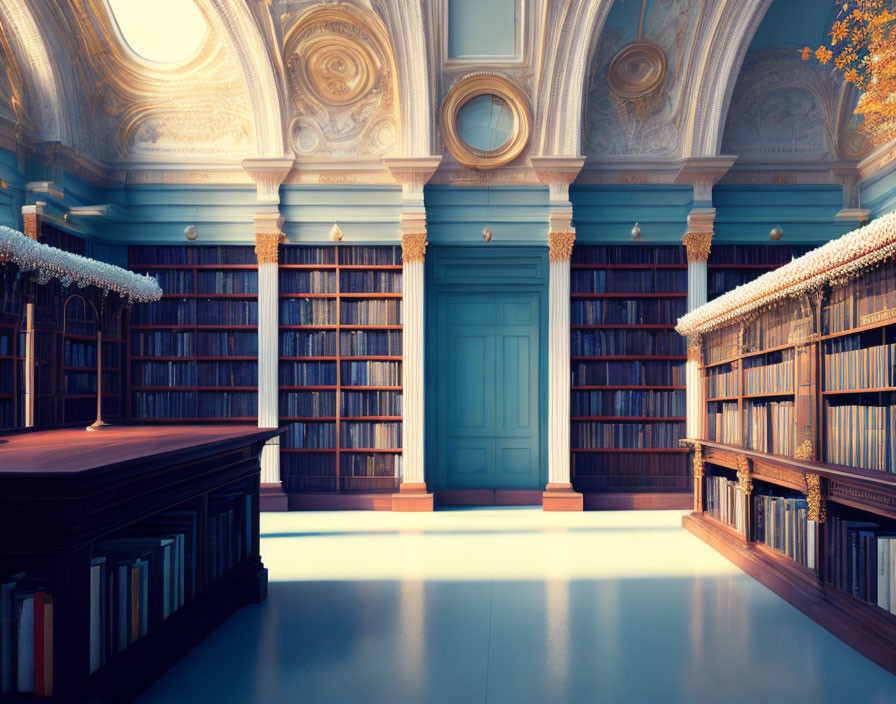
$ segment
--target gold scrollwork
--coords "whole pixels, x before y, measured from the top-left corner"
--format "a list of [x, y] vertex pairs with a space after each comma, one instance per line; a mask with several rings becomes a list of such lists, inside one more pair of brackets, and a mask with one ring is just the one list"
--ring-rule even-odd
[[713, 231], [707, 232], [689, 232], [684, 235], [682, 242], [686, 248], [688, 263], [702, 262], [706, 262], [710, 253]]
[[[508, 163], [520, 155], [528, 142], [531, 126], [530, 108], [524, 92], [513, 82], [500, 76], [484, 73], [476, 73], [464, 77], [449, 91], [443, 102], [441, 112], [441, 125], [446, 148], [462, 166], [483, 170], [496, 168]], [[461, 108], [472, 99], [481, 95], [492, 95], [503, 99], [510, 109], [513, 116], [513, 127], [510, 137], [500, 146], [491, 150], [478, 149], [466, 143], [460, 136], [457, 126], [457, 117]]]
[[813, 443], [811, 439], [807, 439], [795, 450], [794, 455], [795, 460], [808, 461], [812, 460], [813, 454]]
[[549, 234], [549, 262], [568, 262], [571, 258], [573, 248], [575, 240], [575, 232], [553, 232]]
[[808, 510], [807, 519], [819, 523], [823, 523], [826, 519], [826, 501], [822, 493], [822, 480], [819, 474], [808, 473], [805, 475]]
[[255, 251], [257, 258], [259, 264], [274, 263], [278, 263], [279, 244], [286, 240], [282, 233], [276, 232], [274, 233], [256, 233], [255, 237], [256, 239]]
[[745, 495], [750, 495], [753, 490], [752, 478], [750, 460], [744, 455], [736, 454], [737, 476], [740, 487]]

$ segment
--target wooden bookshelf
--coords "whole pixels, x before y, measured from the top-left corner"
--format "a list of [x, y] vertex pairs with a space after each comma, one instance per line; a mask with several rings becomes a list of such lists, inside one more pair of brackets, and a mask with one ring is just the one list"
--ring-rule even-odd
[[[9, 461], [0, 469], [0, 528], [4, 536], [0, 556], [0, 580], [12, 586], [12, 595], [52, 603], [52, 628], [34, 626], [35, 643], [45, 642], [43, 663], [33, 658], [34, 689], [52, 687], [52, 698], [36, 697], [33, 693], [14, 695], [8, 701], [55, 701], [62, 702], [131, 701], [228, 616], [244, 604], [261, 602], [266, 596], [267, 574], [259, 555], [259, 453], [264, 441], [280, 432], [252, 427], [177, 426], [113, 427], [96, 434], [73, 428], [6, 435], [4, 452]], [[132, 597], [126, 601], [112, 599], [114, 582]], [[113, 626], [126, 623], [124, 631]]]
[[[401, 247], [389, 246], [365, 247], [344, 245], [325, 247], [283, 245], [280, 258], [280, 366], [280, 412], [288, 431], [281, 442], [281, 472], [284, 490], [296, 498], [296, 506], [328, 496], [397, 492], [400, 480], [401, 394]], [[366, 384], [353, 384], [346, 372], [352, 364], [366, 364], [369, 371], [392, 364], [396, 384], [376, 384], [369, 377]], [[350, 432], [356, 428], [370, 428], [393, 427], [395, 434], [372, 447], [351, 444]], [[315, 363], [326, 377], [313, 380], [326, 383], [294, 384], [292, 369], [298, 372]], [[377, 307], [370, 315], [382, 315], [388, 311], [391, 317], [379, 317], [376, 325], [353, 315], [356, 307], [360, 316], [366, 301]], [[371, 409], [347, 409], [346, 393], [371, 405]], [[354, 337], [355, 343], [386, 342], [388, 349], [351, 349]], [[300, 306], [292, 310], [311, 319], [298, 322], [285, 306]], [[392, 404], [388, 413], [381, 413], [380, 402]], [[306, 446], [326, 439], [325, 447]], [[317, 405], [318, 413], [308, 413]]]
[[572, 469], [572, 486], [585, 495], [585, 506], [613, 508], [641, 506], [672, 507], [687, 505], [691, 485], [686, 459], [677, 442], [684, 432], [684, 379], [685, 345], [673, 330], [676, 319], [686, 311], [687, 266], [683, 247], [576, 245], [571, 264]]
[[710, 253], [707, 264], [708, 273], [708, 299], [711, 300], [725, 293], [789, 262], [795, 257], [801, 256], [811, 249], [813, 245], [766, 244], [762, 245], [735, 245], [713, 244]]
[[[127, 398], [131, 417], [144, 422], [169, 423], [175, 421], [251, 422], [257, 418], [257, 265], [253, 247], [236, 245], [208, 246], [133, 246], [129, 247], [129, 265], [132, 270], [158, 277], [164, 292], [161, 302], [143, 305], [133, 313], [128, 331]], [[222, 319], [222, 311], [233, 319], [228, 322]]]
[[[704, 415], [701, 437], [684, 441], [695, 448], [695, 512], [683, 521], [686, 528], [853, 647], [896, 674], [896, 592], [891, 600], [888, 586], [896, 568], [896, 334], [896, 263], [890, 260], [849, 282], [829, 284], [812, 293], [759, 309], [746, 318], [701, 334]], [[793, 405], [792, 421], [774, 427], [770, 408], [770, 434], [793, 432], [793, 441], [782, 446], [757, 442], [763, 431], [747, 417], [752, 400], [763, 403], [786, 402]], [[770, 523], [767, 513], [770, 501], [804, 522], [793, 535], [808, 536], [786, 550], [768, 543], [768, 532], [781, 527], [779, 515]], [[720, 482], [744, 519], [738, 527], [709, 516]], [[728, 364], [738, 380], [734, 395], [709, 397], [711, 376]], [[730, 403], [736, 438], [719, 438], [710, 417], [722, 402]], [[744, 376], [758, 366], [767, 374], [763, 389], [749, 389]], [[793, 367], [770, 369], [791, 358]]]

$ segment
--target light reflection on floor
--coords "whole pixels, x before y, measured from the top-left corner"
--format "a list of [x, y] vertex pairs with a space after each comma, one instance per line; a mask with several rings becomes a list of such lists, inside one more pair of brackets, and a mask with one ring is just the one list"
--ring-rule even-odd
[[140, 699], [141, 704], [184, 702], [296, 703], [535, 702], [787, 702], [792, 703], [853, 702], [880, 704], [896, 702], [896, 678], [863, 658], [680, 528], [681, 512], [592, 512], [580, 514], [545, 514], [536, 509], [485, 509], [416, 514], [353, 512], [264, 514], [262, 552], [272, 580], [268, 602], [239, 611]]

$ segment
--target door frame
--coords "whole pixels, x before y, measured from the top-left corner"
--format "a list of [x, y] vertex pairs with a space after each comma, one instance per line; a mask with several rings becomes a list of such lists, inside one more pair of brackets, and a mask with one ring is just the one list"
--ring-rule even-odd
[[[504, 490], [506, 503], [536, 503], [540, 503], [540, 497], [548, 478], [547, 456], [548, 414], [548, 282], [549, 268], [547, 247], [481, 247], [438, 246], [429, 248], [426, 259], [425, 362], [426, 370], [425, 415], [425, 460], [427, 469], [425, 477], [428, 487], [438, 493], [439, 503], [459, 503], [484, 504], [503, 503], [495, 494]], [[447, 489], [446, 479], [437, 472], [437, 436], [441, 410], [438, 403], [438, 386], [445, 350], [437, 349], [437, 308], [441, 294], [495, 294], [536, 293], [539, 299], [538, 340], [538, 438], [539, 488], [527, 489], [494, 487], [490, 489]]]

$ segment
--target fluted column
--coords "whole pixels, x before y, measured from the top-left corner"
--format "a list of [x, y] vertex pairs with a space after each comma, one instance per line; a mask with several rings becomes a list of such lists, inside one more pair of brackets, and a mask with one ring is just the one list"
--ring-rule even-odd
[[[686, 248], [688, 263], [688, 289], [687, 308], [689, 312], [707, 303], [707, 261], [710, 250], [713, 230], [714, 209], [710, 212], [694, 213], [689, 217], [689, 232], [684, 236], [682, 241]], [[700, 364], [699, 340], [689, 338], [686, 368], [686, 433], [688, 438], [699, 438], [702, 434], [702, 424], [704, 397], [699, 368]]]
[[[281, 232], [257, 232], [255, 250], [258, 260], [258, 426], [262, 428], [278, 428], [278, 396], [279, 392], [278, 371], [278, 335], [279, 331], [278, 308], [279, 289], [278, 272], [278, 251], [281, 238]], [[268, 441], [263, 448], [261, 462], [261, 481], [265, 484], [280, 483], [279, 458], [279, 436]]]
[[570, 460], [570, 261], [576, 233], [568, 231], [549, 233], [549, 256], [548, 389], [548, 483], [543, 496], [543, 509], [547, 511], [583, 510], [583, 494], [574, 491], [571, 483]]

